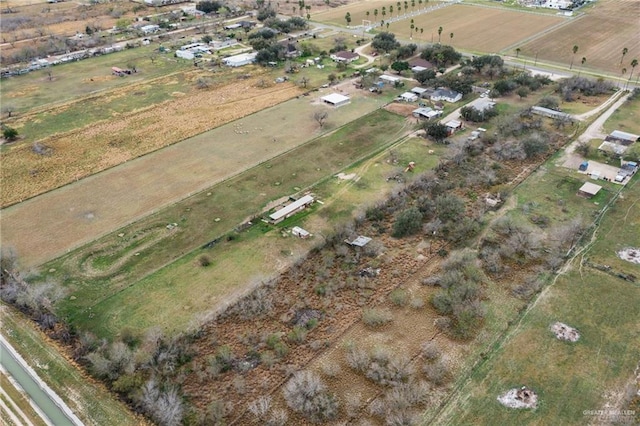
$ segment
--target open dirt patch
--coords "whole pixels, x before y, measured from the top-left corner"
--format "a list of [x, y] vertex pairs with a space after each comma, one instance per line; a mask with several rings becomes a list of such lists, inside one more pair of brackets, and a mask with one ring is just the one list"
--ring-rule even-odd
[[638, 264], [640, 264], [640, 248], [625, 248], [625, 249], [618, 251], [617, 254], [620, 259], [633, 263]]
[[511, 389], [497, 398], [500, 403], [509, 408], [520, 409], [535, 409], [537, 406], [538, 398], [536, 393], [524, 386], [519, 389], [515, 388]]
[[566, 341], [575, 342], [579, 340], [580, 336], [579, 332], [574, 328], [560, 322], [555, 322], [557, 323], [552, 324], [550, 328], [555, 335], [557, 339]]
[[404, 116], [411, 116], [412, 111], [416, 109], [416, 105], [412, 104], [394, 102], [390, 104], [385, 107], [388, 111]]

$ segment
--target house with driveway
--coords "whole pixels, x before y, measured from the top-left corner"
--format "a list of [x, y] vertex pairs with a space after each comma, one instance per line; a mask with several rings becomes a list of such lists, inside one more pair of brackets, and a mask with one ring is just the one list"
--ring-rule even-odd
[[348, 51], [340, 51], [334, 53], [330, 55], [330, 58], [336, 62], [340, 62], [348, 64], [359, 59], [359, 54], [354, 52]]

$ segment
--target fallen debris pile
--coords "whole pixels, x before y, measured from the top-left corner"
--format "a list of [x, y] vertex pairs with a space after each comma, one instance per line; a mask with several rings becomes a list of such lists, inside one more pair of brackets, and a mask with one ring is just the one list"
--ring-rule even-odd
[[557, 323], [552, 324], [550, 328], [555, 335], [557, 339], [567, 341], [574, 342], [579, 341], [580, 335], [577, 329], [571, 327], [565, 324], [560, 322], [555, 322]]
[[497, 398], [500, 403], [509, 408], [524, 409], [535, 409], [537, 406], [537, 402], [538, 398], [537, 395], [533, 390], [529, 389], [525, 386], [524, 386], [519, 389], [515, 388], [511, 389], [507, 392]]

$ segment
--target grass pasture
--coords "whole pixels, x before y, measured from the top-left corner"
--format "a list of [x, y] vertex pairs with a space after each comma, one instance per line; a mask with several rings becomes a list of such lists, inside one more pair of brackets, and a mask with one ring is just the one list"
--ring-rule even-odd
[[[182, 96], [174, 96], [171, 100], [124, 115], [120, 115], [77, 130], [51, 136], [40, 141], [41, 145], [48, 147], [51, 151], [43, 155], [34, 153], [30, 144], [17, 144], [4, 151], [2, 155], [3, 166], [1, 171], [4, 189], [2, 193], [2, 205], [7, 206], [96, 173], [179, 141], [202, 134], [208, 130], [255, 112], [260, 111], [292, 98], [301, 93], [301, 89], [292, 84], [275, 85], [258, 89], [259, 77], [247, 80], [236, 80], [219, 88], [213, 87], [209, 90]], [[223, 111], [215, 114], [210, 113], [212, 109]], [[198, 77], [197, 73], [190, 76], [194, 81]]]
[[[158, 54], [157, 59], [151, 60], [151, 55], [158, 46], [152, 44], [133, 49], [129, 49], [77, 62], [70, 62], [32, 72], [12, 78], [0, 79], [0, 85], [3, 95], [3, 104], [15, 107], [15, 115], [45, 106], [47, 107], [81, 97], [99, 93], [111, 89], [144, 82], [182, 70], [193, 68], [192, 63], [185, 61], [179, 61], [170, 54]], [[128, 68], [129, 64], [135, 64], [138, 72], [124, 77], [119, 77], [112, 75], [111, 67]], [[52, 78], [50, 81], [46, 72], [52, 71]]]
[[609, 133], [615, 130], [620, 130], [636, 134], [640, 134], [640, 96], [636, 96], [635, 99], [629, 100], [614, 112], [607, 120], [604, 125], [605, 132]]
[[[574, 20], [569, 24], [544, 35], [520, 46], [521, 54], [532, 58], [538, 53], [538, 60], [558, 63], [568, 66], [571, 61], [573, 45], [577, 45], [579, 49], [575, 58], [574, 65], [580, 63], [582, 57], [587, 58], [586, 69], [604, 70], [615, 76], [620, 76], [622, 67], [627, 68], [627, 77], [631, 69], [630, 63], [633, 58], [640, 59], [640, 38], [637, 33], [640, 10], [640, 3], [634, 0], [603, 0], [595, 3], [587, 14]], [[621, 66], [622, 51], [624, 47], [628, 48], [628, 52]]]
[[[209, 187], [246, 169], [298, 146], [321, 133], [313, 117], [314, 112], [325, 107], [310, 96], [292, 100], [181, 142], [62, 188], [5, 209], [1, 221], [3, 229], [3, 243], [14, 246], [26, 267], [40, 264], [151, 213], [160, 208]], [[353, 97], [351, 104], [340, 108], [339, 113], [331, 109], [323, 131], [331, 131], [369, 111], [377, 109], [393, 95], [387, 97], [367, 96]], [[253, 92], [242, 94], [247, 102], [230, 102], [228, 113], [246, 114], [244, 107], [259, 109], [263, 102], [272, 102], [277, 93], [269, 92], [263, 98]], [[222, 116], [208, 113], [207, 104], [201, 105], [201, 114], [189, 120], [220, 120]], [[287, 99], [300, 89], [287, 85], [277, 85]], [[133, 129], [139, 136], [145, 130], [152, 133], [153, 123], [147, 123], [148, 127], [140, 125]], [[181, 214], [176, 212], [166, 223], [179, 222]], [[174, 137], [175, 128], [167, 127], [163, 129], [168, 137]], [[177, 111], [164, 111], [165, 117], [179, 118]], [[40, 233], [29, 232], [33, 223], [40, 223]], [[124, 124], [139, 123], [140, 116], [129, 118]], [[128, 158], [116, 156], [117, 152], [110, 159], [119, 163]], [[257, 200], [260, 206], [268, 202], [270, 198], [263, 196]], [[246, 89], [242, 82], [234, 85], [238, 92]], [[156, 134], [147, 135], [162, 144], [163, 140]], [[294, 184], [287, 188], [285, 193], [295, 192]], [[226, 224], [229, 229], [245, 216], [240, 216], [238, 221]], [[136, 150], [136, 138], [128, 140]], [[108, 148], [109, 133], [103, 135]], [[8, 182], [3, 182], [6, 190], [2, 194], [8, 191]], [[2, 173], [9, 167], [3, 163]], [[191, 111], [186, 104], [185, 114]], [[189, 130], [187, 121], [183, 129]], [[339, 165], [345, 166], [354, 160]], [[293, 117], [304, 117], [294, 121]]]
[[[123, 237], [114, 234], [45, 266], [57, 270], [53, 275], [63, 281], [65, 276], [76, 276], [72, 281], [66, 282], [75, 299], [66, 299], [61, 308], [61, 312], [82, 328], [88, 327], [100, 335], [107, 335], [128, 326], [134, 329], [156, 322], [170, 328], [184, 325], [195, 313], [210, 310], [212, 300], [204, 294], [215, 295], [218, 290], [210, 284], [228, 280], [223, 291], [235, 284], [232, 276], [221, 277], [204, 273], [185, 281], [185, 274], [192, 277], [198, 251], [143, 279], [147, 274], [179, 258], [184, 254], [224, 234], [247, 218], [259, 212], [268, 202], [299, 191], [341, 170], [354, 162], [379, 150], [396, 140], [404, 133], [406, 124], [403, 118], [383, 110], [379, 110], [298, 148], [259, 165], [213, 188], [208, 192], [203, 192], [119, 231]], [[128, 239], [154, 227], [163, 233], [148, 246], [131, 248], [127, 245], [118, 245], [121, 239]], [[115, 256], [97, 262], [102, 271], [88, 271], [83, 265], [91, 254], [110, 246], [121, 251], [122, 260]], [[174, 297], [177, 291], [188, 291], [200, 296], [193, 297], [188, 309]], [[162, 228], [166, 224], [176, 222], [179, 226], [173, 234]], [[253, 263], [237, 259], [237, 264], [250, 271], [245, 265]], [[110, 270], [108, 262], [117, 263], [117, 268]], [[215, 264], [222, 262], [213, 253], [212, 258]]]
[[[506, 9], [454, 4], [413, 18], [415, 27], [424, 29], [424, 33], [413, 31], [413, 43], [438, 42], [437, 29], [443, 27], [441, 38], [442, 43], [451, 45], [455, 48], [476, 53], [495, 54], [554, 26], [565, 22], [564, 18], [515, 11]], [[410, 19], [391, 23], [388, 29], [401, 39], [408, 40], [410, 35]], [[449, 38], [451, 33], [455, 33], [453, 39]]]
[[[615, 395], [623, 391], [636, 366], [640, 343], [637, 337], [639, 330], [637, 319], [640, 314], [640, 291], [635, 286], [597, 271], [583, 273], [572, 271], [558, 279], [555, 285], [546, 291], [535, 306], [523, 320], [513, 336], [485, 363], [472, 376], [467, 384], [457, 391], [455, 400], [451, 401], [434, 424], [514, 424], [543, 425], [554, 424], [575, 425], [591, 423], [602, 424], [604, 420], [585, 413], [585, 410], [604, 410], [606, 403], [617, 403]], [[495, 398], [510, 389], [525, 385], [531, 388], [540, 396], [538, 410], [516, 410], [503, 407]], [[577, 328], [582, 338], [576, 343], [558, 341], [548, 327], [557, 320]], [[611, 394], [612, 400], [606, 398]]]
[[[590, 411], [623, 408], [618, 406], [636, 367], [640, 342], [637, 338], [640, 328], [636, 319], [640, 313], [640, 289], [637, 285], [579, 263], [584, 256], [574, 258], [571, 268], [553, 280], [519, 321], [514, 321], [504, 341], [497, 345], [469, 376], [461, 381], [455, 392], [429, 424], [510, 424], [549, 425], [607, 424], [614, 418], [596, 417]], [[601, 181], [604, 188], [595, 198], [588, 200], [574, 194], [585, 179], [560, 168], [554, 168], [553, 158], [516, 189], [517, 207], [508, 214], [525, 219], [545, 214], [553, 225], [580, 216], [590, 223], [621, 187]], [[637, 177], [623, 192], [608, 211], [597, 229], [595, 243], [588, 246], [584, 259], [602, 264], [611, 264], [614, 271], [630, 272], [638, 267], [615, 258], [615, 251], [618, 247], [639, 245], [638, 211], [635, 207], [640, 192]], [[518, 410], [503, 407], [496, 398], [510, 389], [526, 386], [538, 393], [539, 403], [537, 410]], [[558, 341], [548, 327], [558, 320], [578, 329], [582, 338], [576, 343]], [[634, 420], [627, 418], [620, 424], [632, 424]]]
[[598, 239], [589, 251], [589, 260], [598, 264], [610, 266], [613, 272], [621, 272], [634, 275], [640, 280], [640, 265], [620, 259], [616, 253], [621, 250], [629, 247], [640, 248], [640, 181], [636, 175], [631, 182], [627, 183], [626, 187], [621, 196], [607, 213], [606, 218], [597, 231]]

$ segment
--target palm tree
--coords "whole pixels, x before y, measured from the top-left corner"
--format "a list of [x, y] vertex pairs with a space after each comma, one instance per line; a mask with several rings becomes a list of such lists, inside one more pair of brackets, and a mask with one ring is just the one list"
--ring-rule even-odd
[[383, 6], [382, 9], [382, 15], [383, 19], [385, 17], [387, 12], [386, 11], [386, 7]]
[[397, 15], [398, 17], [401, 10], [401, 2], [398, 1], [396, 4], [397, 8], [396, 7], [397, 13]]
[[438, 29], [438, 37], [439, 35], [438, 43], [440, 43], [441, 39], [441, 34], [443, 30], [443, 28], [441, 25]]
[[424, 32], [424, 28], [420, 28], [420, 34], [422, 35]]
[[451, 31], [450, 36], [451, 42], [454, 36], [454, 33], [452, 32]]
[[412, 41], [412, 34], [414, 30], [415, 26], [414, 24], [414, 20], [412, 19], [411, 18], [410, 31], [410, 38]]
[[415, 7], [415, 0], [411, 0], [411, 4], [412, 12], [414, 11]]
[[374, 22], [377, 21], [378, 11], [378, 9], [374, 9]]
[[368, 11], [366, 11], [366, 14], [365, 14], [367, 18], [367, 20], [369, 20], [370, 12]]
[[388, 21], [386, 24], [386, 29], [389, 30], [389, 25], [390, 25]]
[[619, 64], [621, 67], [624, 58], [625, 56], [628, 52], [628, 48], [624, 47], [622, 50], [622, 54], [620, 64]]
[[422, 6], [423, 0], [418, 0], [419, 8], [419, 10]]
[[405, 0], [404, 3], [404, 13], [406, 14], [408, 7], [408, 1]]
[[389, 8], [389, 13], [392, 18], [393, 12], [393, 6], [392, 4]]
[[573, 64], [575, 56], [575, 55], [578, 51], [579, 47], [576, 45], [574, 45], [572, 49], [573, 54], [572, 59], [570, 65], [570, 69], [572, 69]]
[[[638, 64], [638, 60], [634, 58], [631, 62], [630, 64], [632, 68], [631, 71], [629, 79], [627, 83], [630, 82], [633, 75], [634, 70], [635, 68]], [[626, 88], [626, 85], [625, 86]]]
[[586, 57], [582, 57], [581, 62], [581, 67], [578, 73], [578, 77], [579, 77], [583, 67], [584, 67], [585, 64], [587, 60]]
[[519, 56], [520, 51], [521, 53], [521, 47], [520, 49], [519, 47], [515, 49], [517, 56], [516, 55], [517, 59]]
[[[625, 73], [626, 75], [627, 69], [623, 67], [621, 71], [621, 77], [624, 78]], [[619, 84], [618, 87], [621, 87], [621, 84]]]

